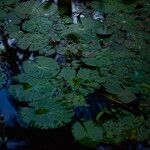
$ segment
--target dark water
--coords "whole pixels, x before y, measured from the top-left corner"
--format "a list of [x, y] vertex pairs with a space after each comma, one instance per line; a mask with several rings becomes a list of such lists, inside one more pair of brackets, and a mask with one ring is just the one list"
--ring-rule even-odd
[[12, 105], [9, 101], [8, 98], [7, 91], [3, 89], [3, 90], [0, 91], [0, 114], [4, 116], [6, 125], [10, 127], [14, 127], [16, 124], [15, 120], [16, 118], [16, 112]]

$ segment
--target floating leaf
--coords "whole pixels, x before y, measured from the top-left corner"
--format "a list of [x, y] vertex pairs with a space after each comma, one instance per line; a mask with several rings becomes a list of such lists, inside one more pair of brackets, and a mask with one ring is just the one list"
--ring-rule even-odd
[[94, 147], [102, 140], [103, 136], [103, 129], [99, 126], [98, 126], [91, 121], [86, 121], [88, 122], [84, 122], [83, 125], [83, 126], [78, 122], [75, 123], [72, 128], [72, 133], [76, 140], [85, 145], [87, 145], [91, 147]]
[[0, 10], [0, 22], [5, 20], [3, 19], [5, 18], [7, 14], [4, 10]]
[[26, 74], [33, 76], [31, 77], [42, 78], [48, 78], [52, 77], [57, 74], [58, 70], [59, 72], [59, 67], [57, 63], [52, 58], [48, 58], [40, 56], [36, 58], [36, 61], [29, 62], [29, 61], [24, 62], [23, 66], [24, 68], [25, 73], [28, 73]]
[[[144, 119], [139, 117], [136, 118], [136, 117], [128, 113], [125, 113], [127, 114], [123, 117], [120, 117], [119, 120], [113, 120], [107, 121], [107, 122], [103, 124], [105, 132], [104, 141], [107, 141], [109, 143], [113, 143], [118, 144], [124, 142], [122, 141], [131, 140], [135, 140], [139, 139], [138, 133], [139, 135], [142, 127], [143, 129], [146, 124], [146, 120], [145, 122]], [[146, 133], [145, 131], [145, 140], [149, 134], [148, 132]], [[141, 138], [140, 140], [142, 140]]]
[[20, 37], [17, 42], [17, 46], [22, 49], [26, 49], [28, 48], [33, 51], [36, 51], [41, 49], [45, 47], [49, 44], [49, 37], [43, 34], [35, 33], [31, 33], [33, 34], [24, 34], [23, 37]]
[[60, 104], [58, 104], [58, 102], [53, 99], [54, 100], [47, 99], [43, 99], [45, 100], [41, 100], [34, 102], [30, 103], [30, 107], [32, 108], [22, 108], [20, 111], [20, 115], [24, 122], [28, 124], [33, 127], [42, 129], [57, 128], [65, 125], [65, 124], [70, 122], [72, 118], [72, 111], [71, 111], [64, 106]]
[[62, 98], [63, 95], [61, 95], [62, 93], [63, 84], [62, 80], [57, 79], [45, 80], [47, 79], [40, 80], [40, 82], [39, 83], [39, 78], [22, 76], [18, 76], [18, 79], [22, 81], [20, 84], [12, 85], [9, 89], [10, 94], [16, 99], [20, 101], [39, 101], [49, 97], [49, 99], [53, 99], [53, 98], [57, 97], [57, 96]]
[[[143, 117], [136, 117], [128, 112], [122, 111], [120, 117], [116, 119], [110, 119], [99, 125], [94, 123], [91, 121], [83, 122], [82, 126], [79, 122], [77, 122], [75, 123], [72, 128], [72, 132], [76, 140], [85, 145], [92, 146], [96, 147], [96, 143], [103, 142], [109, 144], [119, 144], [127, 140], [143, 140], [148, 139], [149, 133], [149, 123], [148, 125], [149, 120], [145, 121]], [[143, 134], [143, 138], [142, 136]]]
[[66, 80], [69, 84], [73, 85], [73, 79], [75, 78], [76, 74], [74, 69], [70, 67], [66, 67], [65, 69], [64, 67], [59, 75]]
[[129, 103], [135, 100], [136, 100], [136, 98], [135, 94], [128, 92], [130, 91], [122, 90], [124, 91], [120, 91], [120, 93], [118, 95], [120, 100], [125, 103]]
[[72, 107], [73, 109], [75, 107], [87, 105], [85, 99], [85, 97], [81, 94], [73, 93], [69, 93], [65, 95], [65, 100], [63, 100], [63, 103], [67, 105], [68, 106]]
[[19, 0], [1, 0], [1, 4], [2, 3], [6, 5], [12, 5], [19, 2]]
[[25, 22], [22, 27], [25, 31], [34, 32], [32, 31], [42, 33], [47, 33], [47, 35], [52, 26], [52, 20], [51, 22], [48, 18], [40, 17], [33, 17], [35, 18], [31, 18], [30, 20], [25, 21]]
[[34, 13], [33, 9], [34, 1], [28, 1], [26, 2], [22, 2], [17, 4], [14, 10], [15, 14], [19, 17], [25, 19], [23, 18], [27, 18], [31, 16], [32, 16], [33, 12]]
[[98, 37], [103, 38], [103, 39], [108, 38], [112, 36], [112, 33], [105, 30], [101, 28], [99, 28], [98, 30], [97, 28], [96, 35], [97, 33]]

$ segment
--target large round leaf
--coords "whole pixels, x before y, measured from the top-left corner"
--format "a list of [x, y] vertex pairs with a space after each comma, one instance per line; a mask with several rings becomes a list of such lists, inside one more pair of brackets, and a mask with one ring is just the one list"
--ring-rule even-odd
[[103, 136], [103, 129], [99, 126], [98, 126], [94, 123], [91, 121], [86, 121], [88, 122], [84, 122], [83, 125], [78, 122], [77, 122], [73, 125], [72, 130], [73, 136], [74, 136], [76, 140], [85, 145], [92, 146], [92, 147], [96, 147], [97, 144], [102, 140]]
[[47, 33], [48, 35], [48, 31], [51, 29], [52, 25], [52, 20], [51, 22], [48, 18], [40, 17], [34, 17], [36, 18], [32, 18], [24, 23], [22, 27], [25, 31], [27, 31], [31, 32], [32, 30], [32, 32]]
[[35, 33], [24, 34], [23, 36], [19, 38], [17, 42], [17, 46], [22, 49], [26, 49], [28, 48], [33, 51], [37, 51], [45, 47], [49, 44], [49, 37], [46, 35], [38, 33], [35, 32]]
[[31, 77], [28, 76], [28, 77], [24, 75], [25, 76], [18, 76], [18, 78], [14, 78], [19, 80], [20, 84], [13, 85], [9, 88], [9, 92], [16, 100], [23, 101], [35, 101], [42, 100], [48, 97], [49, 97], [50, 101], [51, 100], [56, 97], [62, 98], [63, 82], [61, 80], [53, 79], [49, 80], [45, 79], [40, 79], [39, 81], [39, 78]]
[[15, 14], [19, 17], [25, 19], [23, 18], [27, 18], [33, 15], [31, 14], [34, 14], [33, 9], [33, 7], [35, 2], [33, 1], [28, 1], [26, 2], [22, 2], [17, 4], [14, 10]]
[[45, 78], [49, 79], [57, 74], [59, 70], [59, 65], [51, 58], [40, 56], [36, 58], [35, 57], [35, 61], [25, 61], [23, 64], [23, 66], [25, 73], [33, 77], [38, 78]]
[[22, 108], [20, 112], [21, 117], [25, 123], [29, 124], [30, 126], [42, 129], [57, 128], [63, 126], [71, 121], [73, 115], [72, 111], [71, 111], [67, 109], [62, 105], [60, 104], [56, 101], [55, 100], [51, 101], [48, 99], [44, 99], [46, 100], [41, 100], [34, 102], [30, 103], [30, 107], [32, 108]]

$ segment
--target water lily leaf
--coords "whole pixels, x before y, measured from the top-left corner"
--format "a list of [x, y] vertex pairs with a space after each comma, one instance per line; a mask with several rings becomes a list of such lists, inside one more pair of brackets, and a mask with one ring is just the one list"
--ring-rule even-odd
[[69, 84], [73, 85], [73, 79], [75, 78], [76, 74], [75, 70], [74, 69], [70, 67], [66, 67], [65, 69], [64, 67], [59, 75], [66, 80]]
[[83, 126], [78, 122], [75, 123], [72, 128], [72, 133], [76, 140], [85, 145], [87, 145], [91, 147], [96, 147], [97, 144], [102, 140], [103, 134], [103, 129], [99, 126], [98, 126], [94, 123], [91, 121], [86, 121], [88, 122], [83, 122]]
[[103, 38], [103, 39], [108, 38], [112, 36], [112, 33], [101, 28], [97, 29], [96, 33], [98, 37]]
[[69, 34], [81, 34], [79, 33], [83, 31], [81, 27], [75, 24], [71, 24], [69, 27], [64, 29], [61, 34], [62, 34], [63, 37], [68, 35]]
[[72, 119], [72, 117], [73, 115], [71, 110], [64, 108], [66, 107], [58, 103], [55, 100], [51, 101], [48, 99], [46, 99], [42, 101], [38, 101], [30, 103], [31, 108], [22, 108], [20, 111], [20, 115], [24, 122], [30, 125], [30, 126], [42, 129], [57, 128], [63, 126], [67, 123], [69, 123]]
[[[140, 135], [142, 130], [145, 129], [145, 131], [147, 127], [146, 126], [147, 122], [146, 120], [145, 122], [143, 117], [137, 117], [137, 118], [133, 115], [126, 112], [124, 117], [120, 117], [119, 120], [110, 120], [106, 122], [103, 124], [104, 128], [105, 132], [106, 131], [104, 135], [105, 135], [103, 140], [105, 141], [103, 142], [113, 143], [118, 144], [124, 141], [129, 140], [135, 140], [139, 139], [144, 140], [138, 135]], [[144, 132], [144, 139], [146, 139], [147, 138], [149, 134], [148, 132]]]
[[137, 135], [139, 140], [141, 141], [145, 141], [145, 139], [148, 139], [150, 135], [150, 126], [149, 128], [150, 119], [146, 120], [146, 123], [143, 125], [145, 126], [141, 126], [138, 131], [138, 135]]
[[[107, 78], [107, 80], [105, 84], [106, 91], [110, 92], [110, 93], [117, 94], [118, 95], [123, 90], [121, 86], [121, 82], [117, 80], [111, 81], [110, 82], [108, 80], [111, 80], [111, 79], [109, 79]], [[113, 80], [113, 79], [112, 80]]]
[[21, 19], [13, 12], [9, 12], [11, 13], [7, 13], [5, 20], [5, 22], [9, 24], [13, 24], [17, 25], [17, 24], [21, 23]]
[[[28, 73], [22, 73], [20, 74], [19, 74], [13, 77], [13, 81], [17, 82], [18, 83], [27, 83], [31, 85], [32, 86], [33, 86], [37, 84], [39, 84], [39, 78], [31, 77], [33, 76], [26, 74]], [[45, 79], [41, 79], [40, 83], [46, 82]]]
[[86, 32], [89, 33], [93, 34], [96, 30], [102, 26], [102, 23], [99, 21], [95, 20], [91, 18], [82, 18], [81, 20], [83, 27], [82, 29], [85, 34]]
[[17, 34], [19, 31], [19, 26], [11, 24], [6, 24], [5, 27], [6, 32], [11, 35], [11, 34], [15, 33], [13, 34]]
[[51, 46], [49, 45], [45, 47], [40, 49], [39, 52], [41, 54], [46, 56], [53, 55], [55, 52], [56, 50]]
[[119, 98], [122, 102], [127, 103], [129, 103], [135, 100], [136, 100], [136, 98], [135, 94], [128, 92], [130, 91], [124, 90], [122, 91], [119, 92], [121, 93], [118, 93]]
[[64, 104], [72, 108], [74, 108], [80, 106], [86, 106], [87, 105], [85, 99], [85, 97], [81, 94], [73, 93], [69, 93], [65, 95], [65, 100], [63, 100], [63, 104]]
[[49, 44], [49, 37], [43, 34], [41, 34], [34, 32], [36, 33], [29, 34], [25, 34], [21, 37], [19, 38], [17, 42], [17, 46], [22, 49], [26, 49], [28, 48], [33, 51], [36, 51], [41, 49], [45, 47]]
[[88, 69], [80, 69], [77, 75], [78, 77], [83, 79], [86, 80], [90, 79], [90, 74], [91, 76], [92, 71]]
[[23, 18], [27, 18], [31, 16], [34, 12], [33, 9], [34, 1], [29, 1], [25, 2], [22, 2], [17, 4], [14, 10], [15, 13], [18, 17]]
[[25, 73], [33, 77], [38, 78], [47, 78], [49, 79], [57, 74], [59, 70], [59, 66], [52, 58], [48, 58], [41, 56], [40, 56], [36, 58], [36, 63], [35, 61], [29, 62], [30, 61], [25, 61], [23, 64], [23, 66]]
[[105, 13], [109, 13], [111, 14], [121, 11], [127, 11], [129, 12], [133, 10], [133, 6], [132, 5], [128, 5], [123, 3], [122, 0], [117, 0], [119, 1], [113, 0], [109, 0], [107, 1], [103, 1], [97, 2], [99, 1], [94, 1], [91, 3], [92, 5], [91, 4], [92, 8], [96, 9], [94, 10], [99, 10]]
[[21, 80], [19, 83], [21, 84], [17, 84], [13, 85], [9, 88], [9, 92], [16, 100], [21, 101], [28, 101], [26, 102], [35, 101], [39, 101], [44, 99], [47, 98], [51, 99], [51, 100], [56, 97], [60, 97], [60, 98], [64, 95], [61, 95], [62, 93], [61, 89], [62, 91], [63, 84], [62, 80], [55, 80], [57, 79], [50, 80], [44, 79], [39, 81], [39, 79], [32, 77], [22, 76], [18, 76], [18, 81]]
[[48, 18], [55, 16], [58, 14], [58, 8], [56, 4], [52, 3], [50, 4], [48, 9], [44, 9], [44, 5], [45, 3], [42, 4], [38, 1], [37, 0], [34, 4], [32, 11], [33, 13], [34, 14], [38, 16], [40, 16]]
[[1, 4], [2, 3], [6, 5], [11, 5], [19, 2], [19, 0], [1, 0]]
[[[13, 26], [12, 31], [10, 27], [10, 29], [8, 29], [9, 37], [10, 39], [14, 39], [12, 38], [16, 39], [16, 42], [18, 41], [18, 39], [22, 38], [24, 35], [25, 34], [21, 31], [16, 31], [18, 27], [17, 26]], [[17, 43], [16, 43], [16, 44], [17, 44]]]
[[5, 18], [7, 14], [4, 10], [0, 10], [0, 21], [4, 21], [4, 17]]
[[45, 34], [43, 33], [48, 33], [52, 26], [52, 20], [51, 22], [48, 18], [40, 17], [35, 17], [33, 18], [32, 18], [24, 23], [22, 27], [25, 31], [34, 32], [32, 31], [42, 33]]
[[[118, 144], [123, 142], [127, 140], [142, 140], [148, 139], [149, 133], [149, 119], [145, 121], [143, 117], [136, 117], [132, 114], [129, 113], [125, 111], [121, 111], [120, 117], [119, 115], [117, 119], [110, 119], [104, 122], [105, 123], [100, 123], [100, 125], [96, 124], [91, 121], [83, 122], [82, 126], [79, 122], [78, 122], [73, 125], [72, 132], [76, 140], [85, 145], [89, 145], [90, 146], [96, 144], [95, 142], [106, 142], [110, 144]], [[92, 137], [92, 131], [94, 135]], [[96, 137], [97, 135], [97, 139]]]
[[110, 53], [109, 54], [109, 49], [107, 54], [107, 51], [106, 53], [107, 50], [105, 52], [101, 52], [97, 53], [97, 55], [92, 57], [86, 58], [83, 59], [83, 60], [87, 65], [100, 67], [109, 66], [113, 63], [112, 61], [112, 57], [110, 57], [114, 54]]

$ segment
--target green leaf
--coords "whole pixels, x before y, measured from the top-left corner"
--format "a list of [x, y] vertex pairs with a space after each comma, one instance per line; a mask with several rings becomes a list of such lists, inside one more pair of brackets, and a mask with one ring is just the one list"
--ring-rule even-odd
[[19, 2], [19, 0], [1, 0], [1, 4], [2, 3], [5, 5], [12, 5]]
[[40, 17], [33, 17], [35, 18], [31, 18], [30, 20], [25, 21], [25, 22], [22, 27], [25, 31], [34, 32], [44, 33], [48, 33], [49, 31], [52, 27], [52, 20], [51, 22], [48, 18]]
[[0, 21], [4, 21], [5, 16], [6, 18], [7, 13], [5, 11], [1, 9], [0, 12]]
[[[50, 101], [51, 100], [56, 97], [62, 98], [63, 84], [62, 80], [56, 79], [46, 80], [48, 79], [39, 80], [39, 78], [37, 78], [26, 76], [19, 76], [16, 79], [20, 80], [20, 84], [17, 84], [13, 85], [9, 88], [9, 92], [16, 100], [21, 101], [39, 101], [49, 97]], [[28, 88], [24, 86], [27, 85], [28, 85]]]
[[50, 78], [55, 76], [58, 73], [59, 69], [59, 65], [51, 58], [40, 56], [38, 57], [37, 58], [36, 56], [35, 61], [25, 61], [23, 64], [23, 66], [25, 73], [29, 75], [30, 76], [37, 78], [46, 78], [50, 79]]
[[126, 90], [122, 90], [122, 91], [119, 92], [121, 93], [118, 93], [119, 98], [122, 102], [127, 103], [129, 103], [135, 100], [136, 100], [136, 98], [135, 94], [132, 93]]
[[43, 99], [45, 100], [41, 100], [34, 102], [30, 103], [30, 107], [32, 108], [21, 108], [20, 112], [20, 116], [24, 122], [28, 124], [28, 125], [33, 127], [42, 129], [57, 128], [63, 126], [71, 121], [73, 115], [71, 110], [68, 109], [64, 106], [60, 104], [55, 100]]
[[34, 13], [33, 9], [34, 7], [33, 8], [34, 2], [35, 1], [29, 1], [25, 2], [17, 3], [16, 7], [15, 7], [14, 11], [17, 16], [23, 19], [26, 18], [27, 18], [33, 15]]
[[73, 81], [74, 77], [75, 79], [76, 74], [75, 70], [73, 68], [69, 67], [65, 67], [65, 69], [64, 67], [59, 75], [66, 80], [69, 84], [73, 85], [74, 84]]
[[87, 145], [91, 147], [96, 147], [97, 144], [102, 140], [103, 136], [103, 129], [99, 126], [98, 126], [94, 123], [91, 121], [86, 121], [88, 122], [83, 122], [83, 126], [78, 122], [74, 123], [74, 124], [72, 128], [72, 133], [76, 140], [85, 145]]
[[36, 51], [41, 49], [45, 47], [49, 44], [49, 37], [47, 35], [41, 34], [34, 32], [36, 33], [29, 34], [25, 34], [21, 37], [19, 38], [17, 42], [17, 46], [22, 49], [26, 49], [28, 48], [33, 51]]
[[103, 39], [108, 38], [112, 36], [112, 33], [109, 31], [105, 30], [101, 28], [97, 29], [96, 33], [98, 37], [103, 38]]
[[81, 94], [79, 94], [71, 92], [71, 93], [66, 94], [65, 96], [65, 100], [62, 101], [64, 104], [68, 106], [73, 108], [81, 106], [86, 106], [87, 105], [85, 99], [85, 97]]

